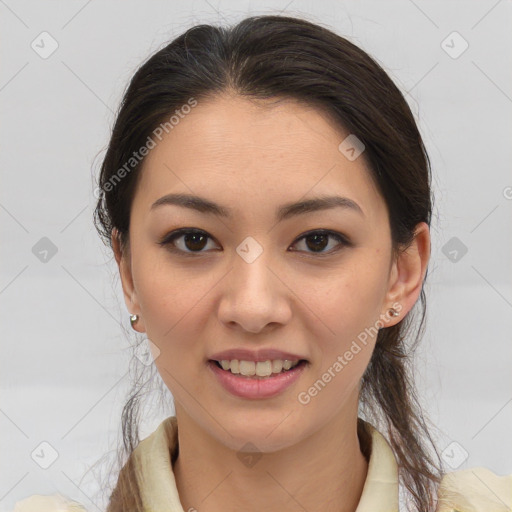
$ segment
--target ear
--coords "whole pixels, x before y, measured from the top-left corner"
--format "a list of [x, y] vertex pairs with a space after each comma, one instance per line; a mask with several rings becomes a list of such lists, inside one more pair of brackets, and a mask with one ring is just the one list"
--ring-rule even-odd
[[122, 247], [119, 234], [116, 228], [113, 228], [111, 236], [112, 246], [114, 254], [118, 267], [121, 280], [125, 303], [130, 314], [137, 314], [139, 318], [132, 327], [137, 331], [143, 333], [145, 332], [145, 328], [133, 281], [131, 269], [131, 260], [129, 247]]
[[[409, 247], [403, 251], [400, 251], [392, 265], [390, 275], [388, 290], [385, 303], [386, 309], [383, 313], [389, 317], [389, 321], [387, 321], [385, 327], [389, 327], [396, 324], [404, 318], [405, 314], [411, 310], [416, 302], [421, 292], [424, 278], [426, 273], [431, 251], [431, 246], [429, 226], [424, 221], [416, 225], [414, 238]], [[391, 306], [401, 313], [396, 317], [391, 317], [386, 313]]]

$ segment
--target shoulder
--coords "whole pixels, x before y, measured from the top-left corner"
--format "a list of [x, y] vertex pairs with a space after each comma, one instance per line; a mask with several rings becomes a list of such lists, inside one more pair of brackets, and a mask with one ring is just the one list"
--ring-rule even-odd
[[438, 491], [438, 501], [436, 512], [454, 512], [458, 511], [471, 512], [510, 512], [512, 505], [512, 474], [501, 476], [484, 467], [475, 467], [468, 469], [455, 471], [447, 473], [442, 478]]
[[44, 495], [35, 494], [16, 503], [13, 512], [87, 512], [83, 505], [60, 494]]

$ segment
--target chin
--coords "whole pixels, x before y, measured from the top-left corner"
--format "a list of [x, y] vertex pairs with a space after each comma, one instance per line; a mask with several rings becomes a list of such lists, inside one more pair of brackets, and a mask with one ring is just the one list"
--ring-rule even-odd
[[226, 420], [222, 424], [226, 430], [221, 427], [216, 428], [222, 438], [222, 443], [235, 451], [239, 451], [244, 445], [248, 445], [244, 451], [252, 451], [269, 453], [290, 447], [299, 441], [300, 432], [294, 422], [289, 421], [292, 417], [289, 412], [278, 410], [271, 414], [268, 410], [262, 410], [260, 415], [256, 412], [247, 413], [242, 411], [237, 415], [231, 415], [227, 414], [222, 417]]

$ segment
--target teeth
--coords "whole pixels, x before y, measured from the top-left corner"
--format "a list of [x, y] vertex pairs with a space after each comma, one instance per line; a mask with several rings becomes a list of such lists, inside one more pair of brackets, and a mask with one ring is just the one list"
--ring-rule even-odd
[[256, 361], [238, 360], [222, 360], [218, 362], [224, 370], [229, 371], [234, 374], [240, 374], [244, 376], [252, 376], [265, 377], [282, 372], [282, 370], [288, 370], [296, 366], [299, 362], [299, 360], [292, 361], [290, 360], [271, 360], [255, 362]]
[[256, 373], [256, 365], [254, 362], [250, 361], [243, 361], [243, 360], [239, 362], [239, 364], [240, 374], [248, 376], [255, 375]]
[[272, 363], [272, 372], [275, 373], [280, 373], [283, 368], [283, 361], [281, 360], [274, 360]]
[[[239, 365], [239, 361], [237, 360], [232, 360], [229, 368], [229, 365], [227, 369], [228, 370], [230, 369], [232, 373], [237, 374], [241, 373], [240, 372]], [[226, 362], [229, 363], [229, 361]]]

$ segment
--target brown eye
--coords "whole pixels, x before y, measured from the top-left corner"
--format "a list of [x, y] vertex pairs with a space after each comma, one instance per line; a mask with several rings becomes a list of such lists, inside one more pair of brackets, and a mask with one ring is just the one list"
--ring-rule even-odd
[[183, 235], [183, 242], [186, 248], [192, 251], [199, 251], [203, 249], [206, 245], [207, 237], [203, 234], [193, 233]]
[[[307, 250], [305, 252], [321, 254], [330, 254], [338, 250], [344, 246], [350, 246], [352, 245], [345, 237], [338, 233], [332, 231], [322, 230], [316, 230], [302, 235], [297, 242], [304, 241]], [[329, 246], [329, 239], [333, 239], [338, 243], [335, 244], [333, 249], [326, 251], [324, 249]]]
[[315, 234], [309, 236], [305, 238], [307, 247], [315, 252], [322, 251], [328, 244], [329, 239], [329, 235], [323, 234]]
[[[208, 252], [205, 248], [208, 246], [209, 240], [213, 240], [212, 237], [202, 230], [187, 228], [181, 228], [170, 233], [161, 240], [159, 244], [168, 248], [169, 250], [186, 256]], [[345, 246], [350, 247], [354, 245], [344, 236], [337, 232], [326, 230], [315, 230], [302, 235], [293, 245], [297, 245], [300, 241], [304, 243], [306, 249], [300, 249], [299, 252], [305, 252], [310, 254], [327, 255], [331, 254], [339, 250]], [[333, 239], [336, 243], [334, 244], [330, 243]], [[324, 250], [328, 247], [332, 248], [329, 250]]]
[[163, 246], [167, 246], [170, 250], [187, 254], [207, 252], [203, 250], [208, 245], [208, 241], [211, 237], [205, 232], [201, 230], [183, 228], [173, 232], [166, 236], [163, 240], [158, 243]]

